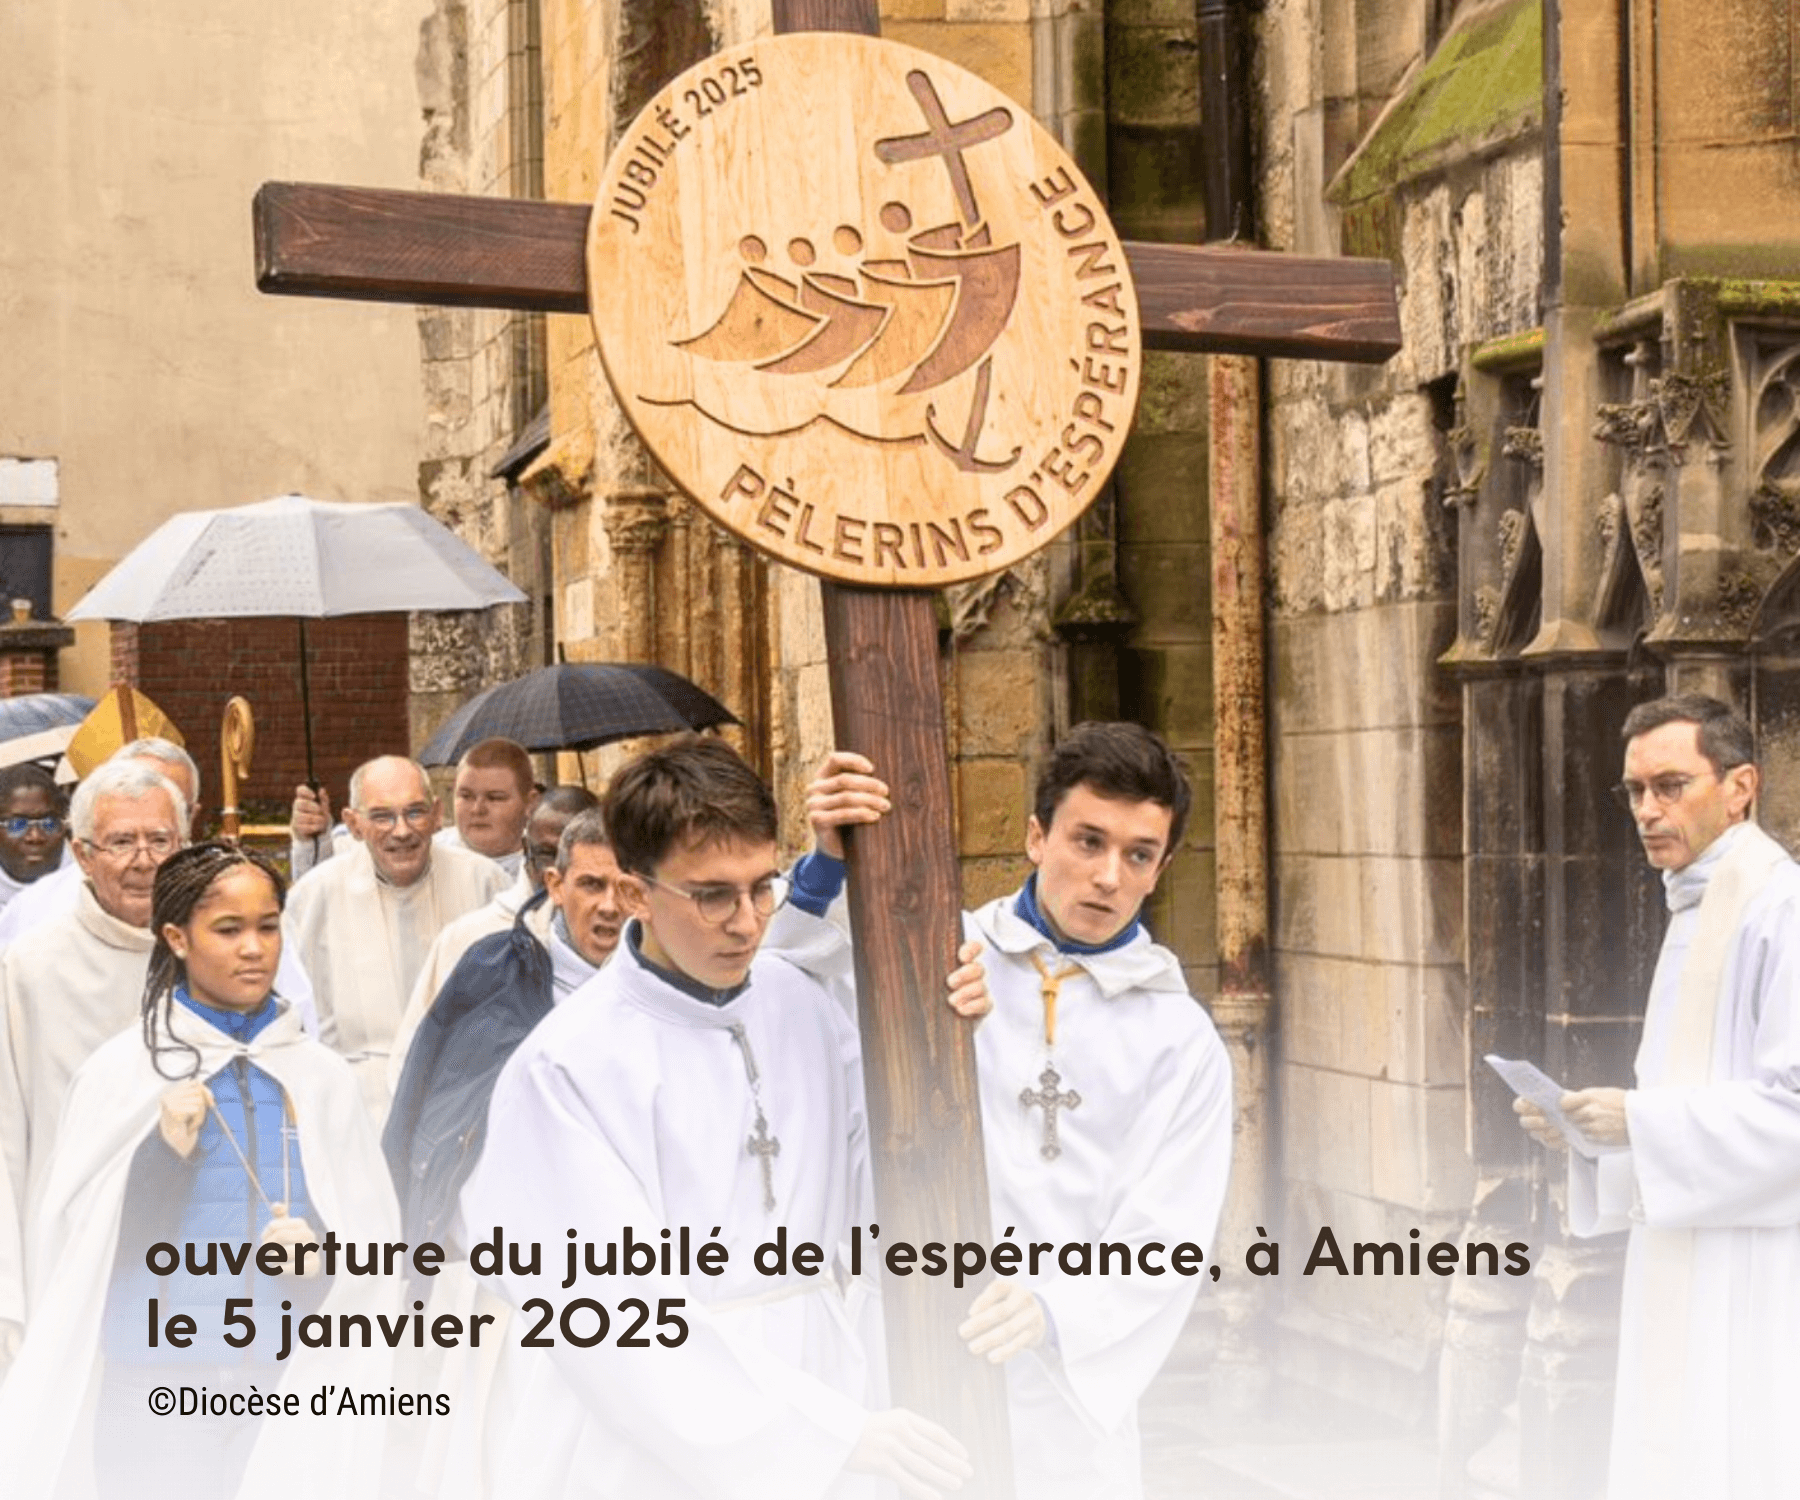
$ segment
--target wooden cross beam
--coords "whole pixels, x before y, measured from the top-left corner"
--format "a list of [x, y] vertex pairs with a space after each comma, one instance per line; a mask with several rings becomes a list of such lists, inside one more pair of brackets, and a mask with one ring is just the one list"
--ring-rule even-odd
[[[850, 839], [850, 887], [877, 1207], [885, 1239], [991, 1240], [971, 1034], [942, 1004], [942, 984], [960, 935], [960, 893], [932, 594], [917, 588], [878, 588], [826, 582], [823, 596], [835, 733], [840, 746], [870, 755], [894, 790], [894, 813]], [[589, 206], [271, 182], [254, 201], [257, 283], [267, 293], [586, 314]], [[1127, 244], [1145, 345], [1154, 349], [1378, 362], [1400, 346], [1393, 272], [1385, 262], [1294, 257], [1238, 248]], [[1013, 1493], [1003, 1385], [998, 1369], [966, 1355], [953, 1331], [969, 1298], [916, 1274], [885, 1281], [892, 1399], [945, 1423], [969, 1445], [978, 1472], [964, 1500], [1002, 1500]], [[875, 0], [771, 0], [775, 31], [879, 32]]]
[[[266, 183], [255, 196], [256, 283], [265, 293], [578, 314], [588, 313], [585, 248], [592, 206], [299, 183]], [[1401, 342], [1393, 268], [1386, 260], [1308, 257], [1219, 245], [1198, 246], [1127, 241], [1125, 246], [1138, 292], [1145, 346], [1157, 350], [1378, 363], [1397, 353]]]

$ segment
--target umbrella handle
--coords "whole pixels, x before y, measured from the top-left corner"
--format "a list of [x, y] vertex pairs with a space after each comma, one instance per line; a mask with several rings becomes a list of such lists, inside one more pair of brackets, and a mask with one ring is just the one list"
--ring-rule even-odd
[[312, 725], [311, 721], [307, 631], [305, 616], [298, 619], [298, 653], [299, 683], [302, 702], [301, 709], [306, 758], [306, 784], [315, 793], [323, 789], [316, 775]]

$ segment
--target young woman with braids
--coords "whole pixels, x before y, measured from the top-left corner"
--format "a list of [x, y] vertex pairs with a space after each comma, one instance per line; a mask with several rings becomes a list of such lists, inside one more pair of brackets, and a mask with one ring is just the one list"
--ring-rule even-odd
[[[317, 1243], [328, 1228], [352, 1243], [398, 1238], [399, 1218], [379, 1148], [350, 1066], [306, 1035], [294, 1007], [271, 990], [280, 953], [284, 881], [261, 857], [226, 843], [198, 843], [171, 856], [156, 873], [151, 926], [157, 937], [143, 997], [141, 1026], [106, 1043], [74, 1077], [29, 1257], [44, 1269], [18, 1361], [0, 1392], [0, 1470], [8, 1497], [52, 1497], [81, 1480], [89, 1452], [99, 1500], [225, 1500], [274, 1487], [340, 1495], [375, 1492], [379, 1476], [379, 1419], [312, 1413], [309, 1397], [324, 1384], [386, 1392], [389, 1373], [386, 1347], [283, 1351], [282, 1317], [372, 1315], [399, 1311], [399, 1285], [378, 1277], [319, 1277], [314, 1254], [303, 1276], [259, 1270], [259, 1246]], [[226, 1399], [223, 1414], [166, 1414], [186, 1390]], [[97, 1388], [91, 1444], [77, 1430], [88, 1391]], [[269, 1397], [297, 1393], [298, 1412], [265, 1417]]]

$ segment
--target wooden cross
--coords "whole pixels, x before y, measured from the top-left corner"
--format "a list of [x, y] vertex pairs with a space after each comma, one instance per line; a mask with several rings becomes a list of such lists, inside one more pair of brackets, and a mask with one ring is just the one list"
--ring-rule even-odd
[[[850, 913], [854, 929], [871, 1144], [882, 1242], [991, 1238], [971, 1036], [942, 1003], [942, 982], [960, 938], [960, 895], [932, 594], [923, 590], [825, 584], [823, 596], [836, 743], [869, 755], [893, 789], [894, 813], [851, 839]], [[592, 206], [271, 182], [255, 198], [257, 286], [270, 293], [578, 314], [590, 311], [585, 253]], [[1246, 249], [1126, 243], [1145, 348], [1378, 362], [1401, 345], [1392, 269], [1386, 262], [1292, 257]], [[970, 1299], [940, 1278], [888, 1277], [884, 1291], [892, 1398], [951, 1427], [970, 1448], [978, 1473], [961, 1495], [997, 1500], [1012, 1494], [1002, 1377], [998, 1369], [968, 1356], [953, 1333]], [[772, 0], [775, 31], [879, 32], [876, 0]], [[943, 157], [963, 207], [971, 190], [960, 153], [983, 137], [981, 116], [956, 126], [915, 88], [929, 128], [907, 149]], [[1047, 1124], [1070, 1097], [1045, 1101]]]
[[1082, 1101], [1078, 1091], [1058, 1092], [1062, 1076], [1048, 1060], [1039, 1078], [1040, 1089], [1025, 1088], [1020, 1093], [1020, 1104], [1026, 1108], [1041, 1107], [1044, 1111], [1044, 1138], [1039, 1153], [1047, 1160], [1055, 1160], [1061, 1153], [1058, 1130], [1058, 1113], [1061, 1108], [1075, 1109]]

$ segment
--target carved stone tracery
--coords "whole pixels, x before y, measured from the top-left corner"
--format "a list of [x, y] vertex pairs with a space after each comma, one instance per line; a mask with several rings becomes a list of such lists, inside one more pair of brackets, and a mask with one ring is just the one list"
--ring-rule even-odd
[[1766, 358], [1761, 369], [1751, 371], [1752, 444], [1755, 457], [1754, 488], [1749, 502], [1755, 546], [1788, 557], [1800, 552], [1800, 344], [1788, 344]]

